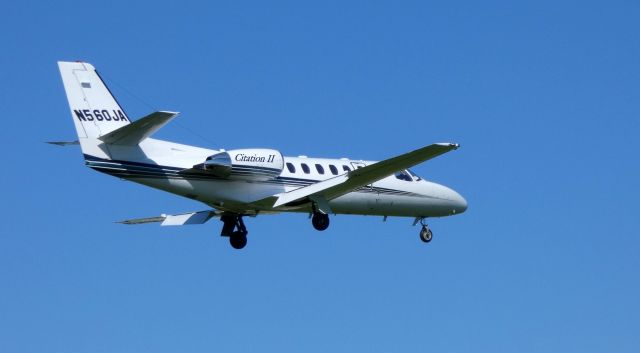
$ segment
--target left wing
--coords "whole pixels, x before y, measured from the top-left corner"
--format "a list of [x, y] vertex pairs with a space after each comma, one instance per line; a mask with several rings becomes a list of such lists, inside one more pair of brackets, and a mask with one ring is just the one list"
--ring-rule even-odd
[[223, 211], [213, 210], [208, 210], [206, 211], [194, 212], [175, 215], [168, 215], [164, 214], [160, 216], [156, 217], [143, 218], [120, 221], [115, 223], [131, 225], [161, 222], [161, 226], [176, 226], [183, 225], [202, 224], [208, 221], [210, 219], [222, 215]]
[[434, 144], [394, 157], [384, 160], [314, 184], [284, 193], [276, 195], [277, 199], [273, 205], [273, 208], [306, 198], [326, 204], [326, 201], [333, 199], [348, 193], [360, 187], [365, 186], [382, 179], [394, 173], [408, 168], [458, 148], [459, 144], [447, 143]]

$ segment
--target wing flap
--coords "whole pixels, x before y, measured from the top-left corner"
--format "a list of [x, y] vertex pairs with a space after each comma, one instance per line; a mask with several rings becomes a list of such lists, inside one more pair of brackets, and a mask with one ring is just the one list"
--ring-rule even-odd
[[382, 179], [398, 171], [406, 169], [455, 149], [459, 148], [459, 144], [447, 143], [434, 144], [394, 157], [375, 163], [329, 179], [304, 187], [284, 193], [276, 195], [278, 197], [273, 206], [277, 207], [315, 195], [324, 197], [327, 201], [336, 198], [352, 191], [360, 187], [365, 186]]
[[150, 136], [177, 116], [179, 113], [175, 112], [161, 111], [153, 113], [102, 136], [98, 138], [108, 144], [113, 144], [135, 146]]

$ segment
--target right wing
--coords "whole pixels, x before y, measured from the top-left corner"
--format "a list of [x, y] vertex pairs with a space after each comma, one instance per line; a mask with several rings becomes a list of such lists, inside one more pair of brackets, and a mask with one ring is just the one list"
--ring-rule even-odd
[[365, 186], [382, 179], [399, 171], [406, 169], [450, 151], [458, 148], [459, 144], [447, 143], [434, 144], [394, 157], [381, 161], [311, 185], [276, 195], [277, 199], [273, 205], [274, 208], [280, 206], [307, 198], [311, 199], [315, 199], [321, 202], [333, 199], [353, 191], [360, 187]]

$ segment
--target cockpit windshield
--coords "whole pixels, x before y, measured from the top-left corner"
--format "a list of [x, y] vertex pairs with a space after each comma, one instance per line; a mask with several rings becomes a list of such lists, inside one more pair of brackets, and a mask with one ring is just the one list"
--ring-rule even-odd
[[400, 180], [409, 181], [419, 181], [423, 179], [418, 176], [410, 170], [408, 168], [407, 170], [403, 170], [396, 173], [395, 172], [395, 177]]
[[418, 181], [422, 180], [422, 178], [409, 169], [407, 169], [407, 171], [414, 179], [414, 180]]

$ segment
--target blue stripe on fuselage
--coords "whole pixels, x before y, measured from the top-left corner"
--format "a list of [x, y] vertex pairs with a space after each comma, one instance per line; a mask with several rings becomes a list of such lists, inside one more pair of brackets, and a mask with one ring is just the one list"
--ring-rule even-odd
[[[176, 179], [208, 181], [229, 181], [229, 179], [221, 178], [206, 172], [183, 172], [184, 168], [173, 167], [147, 163], [119, 160], [108, 160], [85, 154], [85, 164], [95, 170], [118, 177], [125, 178]], [[276, 184], [290, 186], [304, 187], [323, 180], [306, 179], [273, 175], [275, 179], [262, 181], [253, 181], [265, 184]], [[405, 191], [385, 188], [365, 186], [354, 190], [354, 192], [388, 194], [386, 195], [425, 196], [418, 194]], [[249, 175], [248, 172], [243, 173], [237, 173], [243, 175]], [[264, 171], [260, 174], [264, 175]]]

